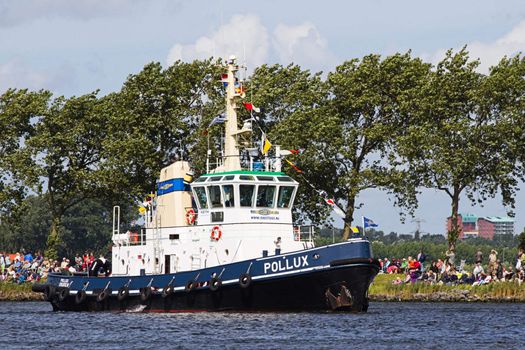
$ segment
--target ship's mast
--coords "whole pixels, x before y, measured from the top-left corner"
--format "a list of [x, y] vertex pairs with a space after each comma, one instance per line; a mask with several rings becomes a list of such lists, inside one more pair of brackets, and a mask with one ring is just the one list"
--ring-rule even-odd
[[238, 125], [237, 127], [236, 97], [241, 95], [236, 91], [236, 87], [240, 84], [237, 80], [236, 73], [239, 68], [235, 56], [231, 56], [227, 63], [228, 73], [226, 91], [226, 117], [225, 128], [224, 151], [224, 158], [223, 171], [232, 171], [241, 170], [239, 151], [239, 147], [237, 143]]

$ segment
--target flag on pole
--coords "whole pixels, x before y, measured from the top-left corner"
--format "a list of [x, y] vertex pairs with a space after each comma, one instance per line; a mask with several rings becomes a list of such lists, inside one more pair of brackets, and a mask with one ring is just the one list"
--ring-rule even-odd
[[302, 173], [302, 169], [301, 171], [297, 166], [287, 159], [284, 159], [291, 167], [299, 173]]
[[378, 225], [372, 220], [363, 216], [363, 228], [365, 229], [371, 227], [378, 227]]
[[325, 201], [328, 205], [332, 206], [332, 210], [334, 210], [334, 212], [342, 218], [344, 219], [346, 216], [345, 212], [336, 204], [334, 199], [325, 199]]
[[350, 227], [351, 231], [354, 233], [359, 233], [359, 229], [356, 227]]
[[298, 154], [299, 152], [299, 150], [281, 150], [280, 153], [281, 156], [284, 156], [294, 154]]
[[228, 84], [228, 75], [229, 74], [225, 73], [223, 75], [222, 73], [221, 80], [222, 82], [224, 87], [226, 87]]
[[211, 122], [209, 126], [210, 127], [212, 127], [214, 125], [226, 122], [227, 118], [223, 115], [219, 115], [215, 117], [214, 118]]
[[272, 145], [270, 142], [267, 138], [265, 138], [263, 146], [262, 154], [265, 155], [267, 154]]
[[260, 112], [260, 108], [256, 107], [251, 103], [247, 103], [243, 102], [243, 104], [247, 110], [252, 111], [259, 113]]

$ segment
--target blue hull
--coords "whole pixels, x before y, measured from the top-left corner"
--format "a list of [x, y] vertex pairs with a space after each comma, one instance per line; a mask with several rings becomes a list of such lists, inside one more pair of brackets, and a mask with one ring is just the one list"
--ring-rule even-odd
[[114, 276], [105, 278], [81, 276], [49, 275], [47, 284], [35, 286], [34, 290], [44, 292], [47, 300], [51, 302], [55, 310], [80, 311], [119, 311], [134, 310], [150, 312], [223, 311], [227, 310], [250, 311], [295, 310], [342, 310], [365, 311], [368, 306], [367, 291], [369, 286], [379, 269], [379, 264], [372, 257], [369, 241], [355, 240], [342, 243], [279, 255], [255, 259], [191, 271], [168, 274], [137, 276]]

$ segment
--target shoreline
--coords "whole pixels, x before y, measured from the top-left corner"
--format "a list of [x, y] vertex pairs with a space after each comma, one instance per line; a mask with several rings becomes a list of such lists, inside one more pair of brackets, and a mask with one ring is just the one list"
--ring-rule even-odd
[[[454, 285], [450, 286], [437, 284], [429, 284], [421, 282], [396, 285], [392, 284], [393, 280], [401, 275], [379, 274], [369, 288], [369, 297], [371, 302], [484, 302], [507, 303], [521, 303], [525, 302], [525, 283], [520, 285], [516, 282], [493, 282], [489, 284], [480, 286], [474, 286], [462, 284]], [[31, 289], [32, 284], [28, 283], [21, 285], [11, 284], [13, 283], [0, 282], [0, 302], [5, 301], [17, 302], [30, 301], [45, 301], [42, 293], [33, 292]]]

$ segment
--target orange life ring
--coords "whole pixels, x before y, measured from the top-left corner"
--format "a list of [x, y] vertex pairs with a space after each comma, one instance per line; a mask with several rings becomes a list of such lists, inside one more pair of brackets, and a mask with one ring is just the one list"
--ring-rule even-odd
[[196, 218], [196, 214], [194, 210], [192, 209], [188, 209], [186, 212], [186, 223], [190, 225], [194, 223]]
[[219, 226], [215, 226], [211, 231], [211, 239], [217, 241], [219, 241], [222, 236], [222, 232]]

